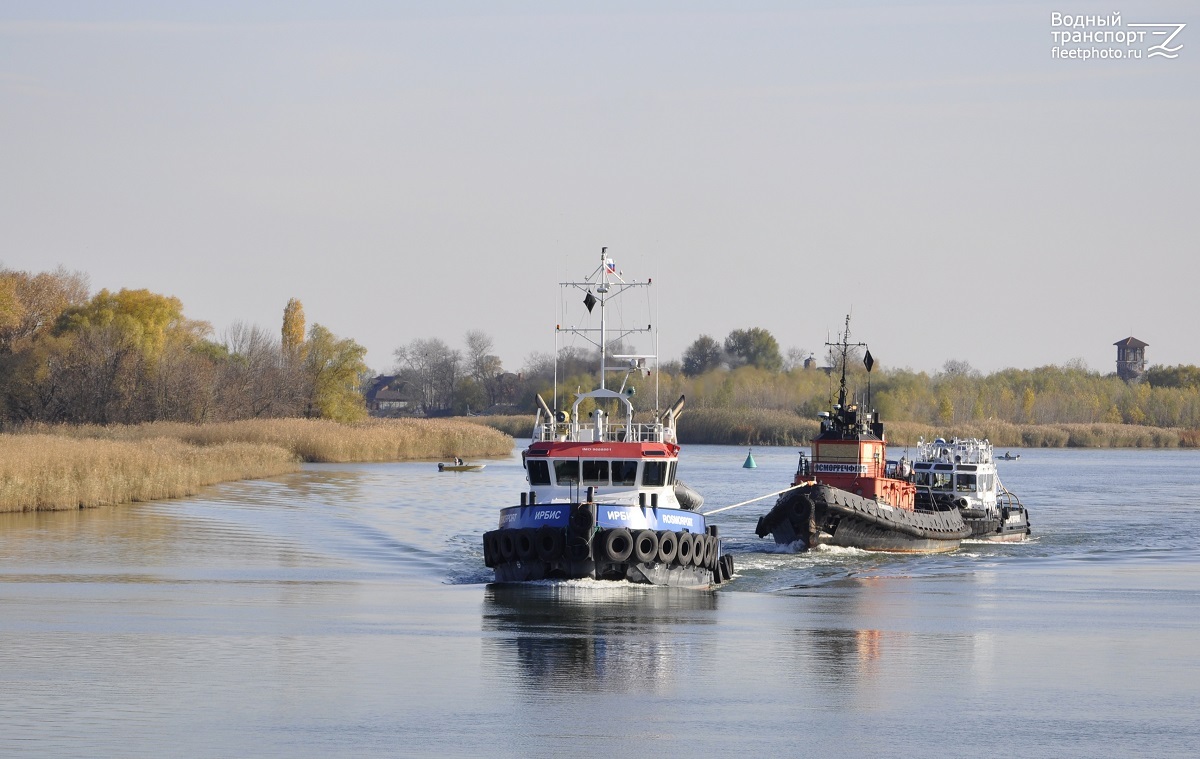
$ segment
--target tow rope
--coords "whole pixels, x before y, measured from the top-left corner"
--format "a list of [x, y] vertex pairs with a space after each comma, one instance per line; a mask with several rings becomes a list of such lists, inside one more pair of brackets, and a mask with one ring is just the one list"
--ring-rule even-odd
[[785, 493], [810, 484], [809, 481], [798, 485], [794, 485], [785, 489], [754, 498], [743, 502], [720, 508], [710, 511], [702, 513], [702, 516], [707, 516], [725, 511], [759, 501], [767, 498]]

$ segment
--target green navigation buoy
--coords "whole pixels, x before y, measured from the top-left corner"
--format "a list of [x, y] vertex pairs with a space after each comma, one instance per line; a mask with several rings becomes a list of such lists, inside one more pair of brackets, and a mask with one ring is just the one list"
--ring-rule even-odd
[[756, 463], [752, 454], [752, 449], [750, 449], [747, 456], [742, 468], [756, 468]]

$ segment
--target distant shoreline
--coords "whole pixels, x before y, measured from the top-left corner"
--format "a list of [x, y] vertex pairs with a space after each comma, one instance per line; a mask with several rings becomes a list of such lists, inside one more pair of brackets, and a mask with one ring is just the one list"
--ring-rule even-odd
[[500, 431], [452, 419], [371, 420], [350, 425], [322, 420], [276, 419], [193, 425], [178, 423], [156, 423], [128, 426], [33, 426], [15, 433], [0, 434], [0, 512], [65, 510], [189, 496], [214, 483], [261, 478], [298, 471], [302, 462], [374, 462], [506, 456], [511, 452], [514, 440]]
[[[994, 446], [1017, 448], [1144, 448], [1151, 449], [1200, 448], [1200, 430], [1103, 423], [1017, 424], [995, 420], [940, 426], [917, 422], [888, 422], [884, 419], [889, 443], [896, 445], [915, 445], [921, 437], [927, 440], [956, 437], [988, 439]], [[678, 424], [679, 440], [686, 444], [808, 446], [819, 428], [816, 419], [806, 419], [789, 412], [772, 410], [685, 409]], [[467, 421], [501, 430], [519, 441], [528, 439], [534, 423], [534, 416], [469, 417]]]

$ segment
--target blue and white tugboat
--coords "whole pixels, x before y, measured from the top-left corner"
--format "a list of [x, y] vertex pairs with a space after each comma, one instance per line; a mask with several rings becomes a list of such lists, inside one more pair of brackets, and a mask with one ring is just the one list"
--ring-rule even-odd
[[[870, 406], [869, 388], [866, 407], [847, 401], [846, 364], [851, 347], [866, 347], [863, 343], [849, 344], [849, 316], [840, 344], [830, 345], [841, 353], [841, 377], [838, 401], [829, 412], [822, 412], [820, 433], [812, 440], [812, 461], [802, 455], [792, 486], [781, 494], [773, 509], [757, 521], [756, 534], [761, 537], [771, 535], [778, 544], [794, 544], [804, 550], [826, 545], [896, 553], [936, 553], [956, 550], [970, 532], [956, 504], [932, 499], [919, 503], [909, 461], [888, 462], [884, 426]], [[869, 375], [874, 361], [867, 349], [864, 360]]]
[[[732, 558], [723, 551], [717, 528], [696, 511], [704, 500], [676, 478], [680, 451], [675, 428], [685, 402], [682, 396], [666, 410], [659, 407], [656, 381], [654, 409], [642, 412], [644, 420], [635, 422], [634, 389], [628, 382], [636, 374], [649, 375], [648, 360], [657, 369], [657, 354], [613, 354], [613, 348], [632, 336], [653, 331], [652, 325], [610, 329], [607, 310], [610, 301], [653, 284], [625, 280], [602, 248], [599, 267], [584, 281], [560, 283], [564, 291], [580, 294], [590, 318], [598, 307], [599, 326], [556, 326], [554, 410], [541, 397], [530, 444], [522, 454], [529, 487], [518, 504], [501, 509], [498, 528], [483, 535], [485, 561], [500, 582], [588, 578], [681, 587], [711, 588], [733, 576]], [[558, 408], [558, 334], [578, 335], [599, 350], [599, 388], [576, 394], [569, 410]], [[618, 388], [610, 388], [607, 379], [613, 372], [624, 372]]]

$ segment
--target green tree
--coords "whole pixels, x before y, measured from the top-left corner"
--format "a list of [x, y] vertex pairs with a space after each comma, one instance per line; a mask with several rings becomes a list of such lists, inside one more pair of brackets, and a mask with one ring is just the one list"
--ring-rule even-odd
[[368, 370], [364, 360], [367, 349], [348, 338], [340, 339], [322, 325], [314, 324], [309, 333], [305, 366], [311, 386], [311, 393], [307, 416], [324, 418], [342, 422], [358, 421], [366, 417], [367, 413], [361, 387]]
[[747, 364], [770, 371], [779, 371], [783, 364], [778, 343], [768, 330], [756, 327], [746, 330], [734, 330], [727, 337], [724, 344], [726, 353], [738, 359], [740, 363]]
[[681, 370], [685, 376], [694, 377], [721, 366], [722, 360], [722, 346], [709, 335], [701, 335], [686, 349], [683, 355]]

